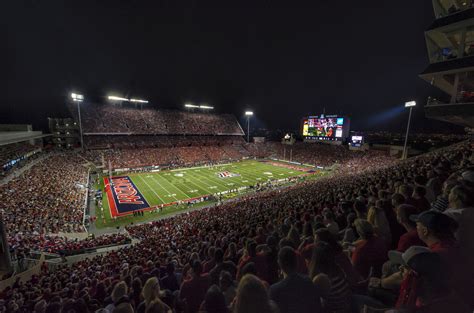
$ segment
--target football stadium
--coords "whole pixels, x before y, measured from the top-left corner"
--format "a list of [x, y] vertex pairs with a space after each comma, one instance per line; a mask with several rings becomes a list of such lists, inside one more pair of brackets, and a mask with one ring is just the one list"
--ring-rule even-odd
[[1, 94], [0, 115], [0, 313], [469, 313], [474, 311], [474, 1], [443, 0], [381, 3], [319, 1], [291, 3], [277, 0], [265, 3], [104, 1], [75, 2], [39, 1], [11, 1], [5, 4], [6, 93]]

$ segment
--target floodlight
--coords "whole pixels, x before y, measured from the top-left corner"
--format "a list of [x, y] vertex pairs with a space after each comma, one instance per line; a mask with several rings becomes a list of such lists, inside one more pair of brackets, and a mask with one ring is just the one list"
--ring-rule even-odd
[[214, 109], [214, 107], [205, 105], [200, 105], [199, 108], [204, 109]]
[[148, 102], [147, 100], [135, 99], [131, 98], [133, 99], [128, 100], [131, 102], [144, 103], [148, 103]]
[[412, 107], [416, 106], [416, 101], [410, 101], [405, 103], [405, 107]]
[[253, 112], [251, 111], [246, 111], [245, 114], [247, 116], [252, 116], [253, 114]]
[[189, 104], [185, 104], [185, 107], [188, 108], [199, 108], [199, 106], [197, 105]]
[[130, 99], [121, 97], [113, 96], [108, 96], [109, 101], [110, 100], [125, 101], [130, 101], [128, 100]]
[[84, 96], [80, 94], [72, 93], [71, 92], [71, 98], [74, 100], [72, 101], [81, 102], [84, 100]]

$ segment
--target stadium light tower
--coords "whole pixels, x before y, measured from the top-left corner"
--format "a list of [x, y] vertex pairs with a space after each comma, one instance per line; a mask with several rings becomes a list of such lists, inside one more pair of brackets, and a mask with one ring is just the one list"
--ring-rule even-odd
[[248, 144], [250, 142], [249, 137], [249, 129], [250, 121], [250, 117], [253, 116], [253, 112], [251, 111], [246, 111], [245, 114], [247, 118], [247, 140]]
[[416, 105], [416, 101], [410, 101], [405, 103], [405, 108], [410, 108], [408, 121], [405, 139], [403, 151], [402, 159], [406, 159], [407, 157], [407, 144], [409, 132], [410, 124], [411, 122], [412, 110]]
[[84, 96], [80, 94], [75, 93], [71, 93], [71, 97], [73, 101], [77, 103], [78, 114], [79, 122], [80, 133], [81, 149], [84, 149], [83, 140], [83, 135], [81, 118], [80, 107], [80, 103], [84, 101]]

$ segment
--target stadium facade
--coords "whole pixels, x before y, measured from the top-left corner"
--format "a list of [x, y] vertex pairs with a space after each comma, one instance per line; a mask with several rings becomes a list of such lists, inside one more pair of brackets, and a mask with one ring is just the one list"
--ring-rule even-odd
[[470, 128], [474, 128], [474, 3], [470, 1], [432, 0], [436, 19], [428, 28], [425, 33], [426, 44], [430, 65], [420, 74], [421, 78], [446, 93], [448, 97], [441, 99], [429, 97], [425, 109], [425, 113], [428, 118], [444, 121]]

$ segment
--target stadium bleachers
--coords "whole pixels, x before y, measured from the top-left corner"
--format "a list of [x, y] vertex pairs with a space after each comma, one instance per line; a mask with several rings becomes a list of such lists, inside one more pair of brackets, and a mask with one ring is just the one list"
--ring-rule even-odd
[[[85, 134], [102, 133], [106, 133], [110, 134], [119, 133], [141, 135], [147, 134], [164, 135], [243, 135], [243, 131], [233, 115], [228, 114], [198, 113], [170, 110], [140, 109], [127, 107], [123, 107], [118, 105], [97, 105], [88, 103], [81, 106], [81, 115], [83, 126], [83, 130]], [[77, 118], [76, 108], [70, 107], [71, 113]]]
[[[146, 295], [150, 284], [157, 281], [164, 295], [152, 295], [154, 305], [159, 304], [166, 308], [165, 312], [197, 312], [200, 307], [205, 310], [210, 301], [206, 294], [213, 283], [218, 285], [226, 306], [237, 312], [236, 303], [244, 300], [248, 281], [252, 280], [264, 289], [271, 285], [267, 304], [282, 308], [287, 300], [275, 297], [275, 285], [282, 279], [278, 274], [279, 270], [290, 271], [292, 267], [279, 267], [282, 251], [295, 257], [299, 265], [295, 269], [315, 285], [298, 288], [299, 294], [304, 294], [305, 288], [322, 288], [319, 281], [329, 274], [331, 279], [343, 279], [344, 297], [340, 296], [341, 289], [312, 294], [321, 307], [330, 311], [336, 308], [341, 312], [351, 312], [351, 304], [366, 304], [388, 306], [382, 299], [367, 296], [368, 289], [364, 269], [372, 267], [375, 273], [381, 273], [380, 262], [388, 260], [387, 249], [397, 249], [398, 238], [407, 231], [396, 221], [400, 205], [412, 204], [419, 213], [425, 200], [424, 194], [433, 193], [431, 205], [436, 205], [446, 217], [452, 213], [441, 205], [443, 197], [449, 196], [450, 203], [464, 207], [467, 213], [472, 202], [468, 190], [473, 187], [472, 166], [472, 146], [464, 143], [405, 161], [387, 164], [387, 159], [379, 157], [368, 158], [357, 164], [364, 170], [353, 172], [354, 163], [331, 177], [296, 185], [284, 191], [269, 191], [215, 207], [189, 213], [147, 224], [128, 227], [128, 234], [141, 241], [133, 246], [56, 269], [54, 274], [46, 271], [31, 280], [17, 284], [2, 294], [4, 310], [11, 312], [73, 307], [78, 312], [93, 312], [101, 308], [113, 309], [128, 306], [132, 312], [140, 312], [152, 304], [139, 296], [142, 291]], [[467, 253], [473, 238], [463, 237], [465, 229], [458, 229], [456, 238], [450, 228], [444, 230], [444, 236], [450, 236], [439, 253], [433, 246], [431, 254], [441, 253], [444, 257], [443, 269], [452, 278], [443, 288], [450, 299], [442, 299], [458, 312], [466, 312], [463, 302], [470, 300], [472, 269], [459, 260], [470, 260], [456, 257], [456, 253]], [[339, 266], [335, 272], [329, 272], [311, 261], [311, 251], [316, 255], [323, 248]], [[355, 248], [350, 259], [337, 242], [343, 239]], [[369, 242], [386, 242], [374, 250], [367, 250]], [[359, 218], [352, 224], [347, 224], [347, 217], [352, 214]], [[440, 183], [449, 185], [450, 190], [441, 190], [435, 187]], [[418, 290], [410, 290], [413, 294], [401, 300], [416, 298]], [[409, 307], [417, 304], [411, 300], [401, 304]], [[386, 241], [386, 227], [389, 227], [390, 241]], [[427, 271], [419, 275], [423, 277], [434, 274]], [[333, 161], [342, 155], [334, 152]], [[399, 290], [392, 289], [395, 300]], [[302, 303], [310, 300], [296, 296]], [[415, 194], [405, 192], [411, 188]], [[382, 224], [381, 220], [388, 220], [388, 224]], [[457, 198], [453, 193], [463, 195]]]

